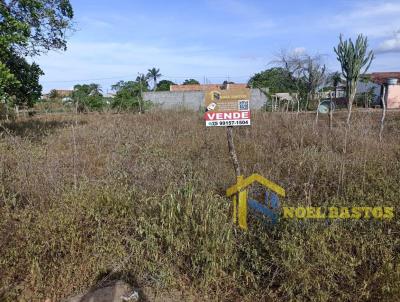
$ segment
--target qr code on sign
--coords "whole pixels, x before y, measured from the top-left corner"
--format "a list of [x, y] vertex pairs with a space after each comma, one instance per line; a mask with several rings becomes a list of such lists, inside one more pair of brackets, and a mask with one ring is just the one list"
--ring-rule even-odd
[[249, 100], [239, 100], [239, 110], [242, 111], [248, 111], [249, 109]]

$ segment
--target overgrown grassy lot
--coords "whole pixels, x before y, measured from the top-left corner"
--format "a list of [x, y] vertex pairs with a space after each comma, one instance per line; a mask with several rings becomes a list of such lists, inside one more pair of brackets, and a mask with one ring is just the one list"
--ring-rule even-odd
[[343, 153], [344, 130], [343, 119], [336, 115], [334, 129], [330, 131], [324, 116], [315, 127], [313, 114], [254, 113], [253, 126], [234, 129], [236, 147], [246, 177], [255, 171], [284, 187], [288, 193], [282, 205], [345, 206], [396, 206], [395, 218], [390, 221], [369, 220], [332, 222], [282, 220], [272, 227], [251, 219], [249, 232], [243, 232], [231, 223], [231, 204], [224, 194], [226, 188], [236, 181], [228, 152], [225, 129], [206, 128], [199, 113], [166, 111], [134, 115], [99, 114], [74, 116], [38, 117], [2, 125], [0, 132], [0, 301], [43, 301], [47, 298], [57, 301], [95, 285], [103, 278], [122, 278], [140, 287], [146, 286], [162, 291], [177, 289], [194, 295], [198, 300], [247, 301], [398, 301], [400, 294], [400, 224], [398, 211], [400, 192], [400, 113], [389, 114], [382, 143], [378, 139], [379, 114], [360, 112], [354, 114], [346, 153]]

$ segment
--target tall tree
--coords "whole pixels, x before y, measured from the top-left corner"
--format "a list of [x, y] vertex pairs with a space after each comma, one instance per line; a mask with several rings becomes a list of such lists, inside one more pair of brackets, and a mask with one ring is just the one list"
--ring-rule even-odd
[[[0, 65], [2, 66], [0, 74], [1, 81], [0, 93], [7, 97], [10, 93], [17, 97], [17, 101], [32, 105], [34, 100], [40, 95], [41, 87], [38, 82], [39, 76], [43, 74], [38, 65], [34, 63], [30, 64], [26, 62], [25, 56], [38, 55], [53, 49], [66, 50], [66, 38], [72, 27], [73, 10], [69, 0], [0, 0]], [[19, 82], [12, 82], [6, 81], [8, 74], [13, 74], [15, 79]], [[19, 83], [19, 91], [15, 85]]]
[[143, 105], [147, 105], [142, 102], [141, 92], [149, 90], [147, 86], [143, 86], [140, 80], [144, 80], [139, 76], [139, 81], [120, 81], [112, 86], [112, 88], [116, 93], [116, 94], [111, 103], [111, 107], [118, 110], [135, 110], [141, 112], [144, 110]]
[[24, 105], [30, 107], [32, 107], [37, 100], [41, 97], [42, 91], [42, 87], [39, 83], [40, 76], [44, 74], [40, 67], [35, 63], [29, 64], [25, 58], [19, 56], [14, 53], [10, 56], [6, 62], [8, 67], [12, 70], [14, 74], [20, 85], [10, 85], [5, 88], [5, 92], [9, 95], [15, 96], [15, 105]]
[[154, 68], [153, 66], [153, 68], [148, 70], [148, 72], [147, 77], [153, 80], [153, 91], [155, 91], [157, 87], [157, 80], [163, 75], [161, 74], [160, 73], [160, 69]]
[[248, 82], [248, 86], [255, 88], [269, 88], [269, 92], [273, 94], [283, 92], [293, 92], [297, 89], [295, 83], [289, 73], [284, 68], [278, 67], [274, 67], [261, 72], [257, 73], [253, 76], [252, 76]]
[[372, 50], [368, 51], [368, 39], [361, 34], [359, 34], [355, 43], [351, 39], [343, 40], [343, 36], [340, 34], [338, 46], [333, 48], [337, 56], [337, 58], [341, 65], [343, 75], [346, 82], [346, 93], [348, 101], [348, 107], [347, 126], [350, 127], [350, 122], [352, 110], [352, 107], [357, 90], [357, 84], [361, 76], [365, 74], [369, 68], [374, 58], [374, 54]]
[[278, 60], [273, 61], [285, 69], [295, 84], [298, 95], [299, 94], [304, 98], [306, 98], [306, 109], [308, 109], [308, 100], [316, 101], [317, 97], [317, 93], [326, 80], [326, 68], [323, 63], [323, 59], [321, 55], [314, 55], [312, 56], [306, 53], [299, 53], [282, 51], [278, 56]]

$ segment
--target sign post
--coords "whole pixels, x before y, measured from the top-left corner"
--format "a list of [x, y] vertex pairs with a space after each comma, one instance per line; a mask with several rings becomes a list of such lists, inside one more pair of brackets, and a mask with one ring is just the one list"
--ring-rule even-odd
[[[207, 127], [226, 126], [227, 128], [227, 137], [229, 153], [234, 167], [237, 183], [240, 184], [244, 178], [241, 173], [241, 169], [237, 154], [235, 149], [233, 135], [233, 126], [251, 126], [250, 103], [250, 89], [244, 88], [237, 88], [235, 89], [215, 89], [206, 92], [205, 103], [206, 111], [204, 117]], [[241, 190], [233, 199], [233, 217], [234, 223], [238, 223], [243, 229], [247, 229], [247, 190]]]
[[[279, 206], [279, 197], [285, 197], [285, 189], [258, 174], [254, 174], [246, 178], [242, 174], [240, 163], [235, 148], [233, 136], [233, 127], [238, 126], [251, 126], [250, 101], [250, 89], [244, 88], [237, 88], [231, 89], [227, 89], [215, 89], [206, 92], [205, 101], [206, 110], [204, 117], [207, 127], [225, 126], [227, 130], [227, 137], [229, 153], [234, 167], [236, 178], [236, 184], [227, 189], [226, 195], [232, 199], [233, 207], [233, 223], [238, 224], [241, 229], [246, 230], [248, 229], [247, 217], [248, 213], [248, 208], [265, 217], [270, 219], [273, 223], [277, 221], [277, 214], [275, 211]], [[248, 187], [257, 182], [266, 190], [265, 201], [260, 202], [260, 200], [252, 199], [252, 194]]]

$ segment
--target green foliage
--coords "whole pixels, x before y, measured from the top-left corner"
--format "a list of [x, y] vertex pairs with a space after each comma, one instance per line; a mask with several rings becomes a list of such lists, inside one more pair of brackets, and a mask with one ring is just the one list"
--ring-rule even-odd
[[6, 95], [6, 91], [5, 90], [9, 87], [13, 86], [17, 86], [20, 84], [13, 73], [10, 70], [7, 66], [0, 61], [0, 97], [5, 97]]
[[[343, 41], [343, 37], [344, 36], [340, 35], [340, 40], [338, 46], [334, 48], [335, 53], [337, 54], [337, 58], [341, 65], [343, 75], [347, 82], [357, 82], [362, 74], [365, 74], [369, 68], [374, 58], [374, 54], [372, 50], [368, 51], [368, 39], [361, 34], [357, 38], [355, 45], [350, 37], [348, 40]], [[363, 67], [365, 69], [362, 71]]]
[[177, 85], [173, 82], [168, 80], [161, 80], [157, 85], [157, 89], [155, 90], [160, 91], [170, 91], [170, 86], [173, 85]]
[[0, 4], [0, 57], [4, 58], [4, 55], [10, 51], [11, 46], [16, 45], [22, 46], [26, 46], [30, 32], [29, 28], [29, 24], [21, 22], [12, 16], [8, 8]]
[[[73, 16], [73, 12], [69, 0], [18, 0], [8, 1], [2, 0], [0, 3], [0, 64], [2, 64], [0, 74], [0, 83], [1, 81], [0, 93], [15, 96], [15, 104], [32, 106], [40, 98], [42, 86], [39, 83], [39, 77], [44, 74], [36, 63], [29, 64], [24, 57], [27, 55], [37, 55], [52, 49], [66, 49], [66, 36], [71, 27], [71, 20]], [[20, 85], [16, 87], [14, 79], [18, 80]], [[9, 74], [13, 74], [13, 80], [10, 80]]]
[[66, 49], [66, 36], [71, 28], [71, 21], [73, 17], [73, 11], [69, 0], [16, 0], [6, 2], [2, 0], [0, 12], [2, 20], [7, 24], [4, 37], [19, 53], [26, 54], [36, 55], [52, 49]]
[[105, 104], [100, 85], [92, 83], [92, 84], [75, 85], [74, 90], [72, 94], [72, 98], [77, 107], [79, 112], [86, 111], [98, 111], [102, 109], [105, 105]]
[[275, 67], [276, 68], [271, 68], [256, 74], [249, 79], [248, 86], [255, 88], [269, 88], [269, 91], [271, 94], [283, 92], [292, 92], [296, 91], [296, 87], [295, 83], [289, 73], [283, 68]]
[[346, 92], [348, 100], [348, 106], [349, 112], [347, 120], [347, 125], [350, 125], [351, 109], [356, 93], [357, 87], [357, 83], [362, 75], [366, 73], [370, 66], [374, 58], [374, 54], [372, 50], [368, 51], [368, 39], [361, 34], [357, 38], [355, 45], [351, 39], [343, 40], [343, 35], [340, 35], [338, 47], [333, 48], [341, 65], [343, 75], [346, 81]]
[[18, 86], [12, 85], [8, 85], [5, 90], [10, 95], [15, 96], [16, 101], [16, 105], [24, 105], [30, 107], [32, 107], [36, 101], [38, 101], [41, 96], [42, 92], [42, 87], [39, 83], [39, 77], [44, 74], [40, 67], [35, 63], [29, 64], [25, 58], [21, 57], [14, 53], [12, 53], [7, 61], [7, 66], [12, 70], [15, 77], [19, 81], [20, 85]]
[[[130, 110], [144, 112], [146, 103], [142, 99], [141, 93], [148, 90], [147, 82], [144, 82], [143, 78], [138, 77], [137, 81], [121, 81], [112, 86], [112, 89], [117, 92], [111, 103], [111, 108], [119, 110]], [[142, 85], [146, 83], [146, 86]]]
[[192, 79], [186, 79], [183, 83], [183, 85], [200, 85], [200, 82], [196, 81], [198, 80]]

